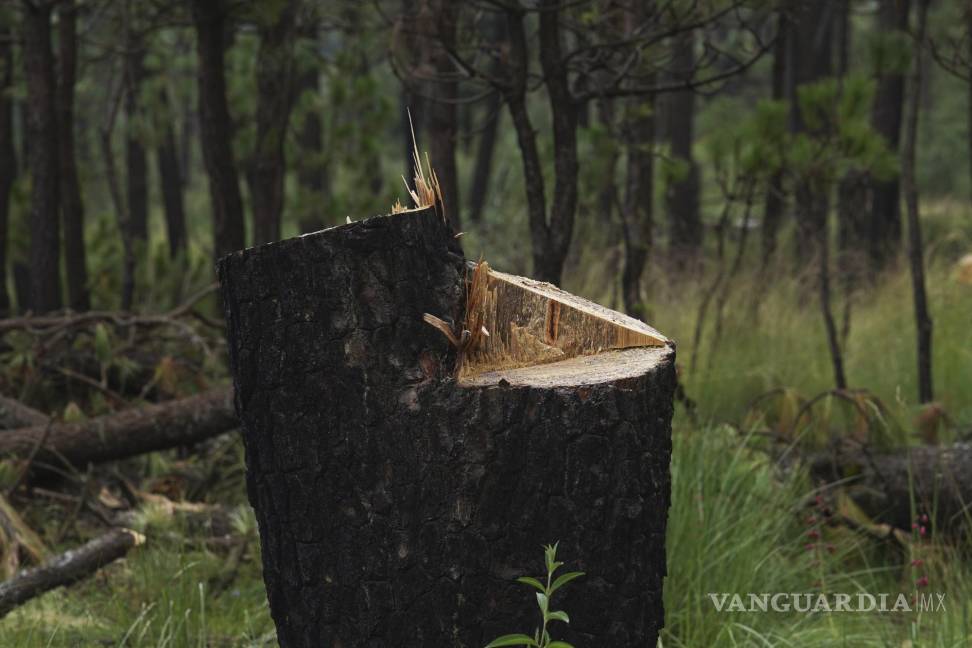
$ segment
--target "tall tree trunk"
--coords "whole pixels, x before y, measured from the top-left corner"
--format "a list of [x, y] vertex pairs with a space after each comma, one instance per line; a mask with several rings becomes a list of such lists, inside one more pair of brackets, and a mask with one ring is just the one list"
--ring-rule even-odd
[[902, 155], [902, 179], [907, 207], [908, 225], [908, 246], [917, 337], [917, 367], [919, 402], [926, 403], [933, 400], [932, 364], [932, 336], [933, 326], [928, 307], [925, 284], [923, 256], [924, 252], [919, 214], [919, 201], [915, 176], [915, 165], [921, 93], [922, 89], [925, 40], [929, 0], [917, 0], [917, 23], [915, 52], [908, 103], [908, 113]]
[[[783, 171], [779, 170], [770, 177], [766, 194], [762, 227], [761, 250], [761, 270], [765, 271], [776, 250], [779, 228], [782, 220], [785, 203], [783, 193]], [[790, 25], [785, 11], [779, 10], [777, 17], [778, 27], [777, 39], [774, 44], [771, 79], [771, 96], [774, 101], [784, 100], [786, 90], [787, 54], [787, 42], [792, 38]]]
[[148, 180], [147, 157], [139, 132], [139, 94], [144, 76], [144, 51], [141, 44], [131, 39], [125, 59], [125, 76], [126, 154], [126, 171], [128, 214], [132, 239], [144, 245], [148, 236]]
[[[868, 235], [868, 254], [875, 270], [879, 270], [886, 266], [896, 253], [901, 241], [900, 184], [898, 177], [889, 180], [875, 181], [872, 190], [870, 223]], [[887, 69], [887, 62], [883, 62], [874, 99], [872, 121], [874, 129], [883, 137], [890, 151], [898, 151], [899, 145], [905, 90], [904, 72], [896, 69]], [[907, 31], [910, 6], [910, 0], [881, 0], [878, 16], [878, 29], [885, 34]]]
[[12, 40], [14, 32], [11, 26], [5, 22], [10, 18], [2, 18], [3, 22], [0, 26], [0, 318], [10, 316], [11, 305], [6, 283], [8, 220], [11, 191], [18, 172], [13, 125], [14, 104], [10, 92], [13, 82], [13, 71], [14, 61]]
[[480, 222], [488, 193], [498, 129], [501, 119], [502, 97], [498, 92], [490, 96], [486, 105], [486, 121], [479, 139], [469, 196], [469, 214], [471, 222]]
[[634, 101], [629, 107], [628, 125], [626, 134], [627, 156], [626, 185], [621, 213], [625, 254], [622, 275], [622, 294], [625, 311], [632, 316], [644, 319], [646, 315], [642, 295], [642, 277], [651, 247], [653, 236], [654, 152], [654, 112], [642, 101]]
[[577, 107], [569, 88], [568, 71], [562, 52], [560, 18], [562, 0], [541, 0], [541, 9], [539, 23], [539, 56], [552, 116], [554, 168], [554, 192], [549, 223], [545, 223], [546, 237], [541, 250], [534, 249], [535, 263], [535, 273], [539, 279], [559, 285], [572, 238], [578, 195], [577, 122]]
[[[833, 16], [837, 4], [836, 0], [821, 0], [801, 6], [794, 11], [794, 36], [788, 44], [792, 79], [788, 94], [791, 107], [791, 129], [795, 132], [803, 132], [806, 128], [799, 100], [799, 87], [819, 81], [832, 74], [832, 46]], [[798, 184], [795, 195], [798, 218], [795, 257], [799, 270], [806, 270], [809, 264], [820, 261], [823, 253], [815, 243], [820, 240], [818, 229], [827, 227], [828, 196], [819, 197], [815, 193], [829, 189], [803, 179]], [[807, 242], [811, 250], [807, 253]]]
[[230, 252], [241, 249], [245, 246], [245, 235], [242, 200], [240, 192], [237, 168], [233, 154], [232, 141], [233, 129], [227, 101], [224, 61], [226, 18], [223, 2], [216, 0], [192, 0], [192, 15], [196, 33], [199, 68], [198, 86], [203, 156], [208, 175], [213, 213], [213, 237], [214, 255], [218, 258]]
[[[321, 117], [318, 108], [314, 106], [304, 114], [297, 135], [300, 154], [297, 164], [297, 182], [300, 210], [298, 225], [301, 233], [311, 232], [324, 228], [330, 215], [325, 208], [329, 197], [329, 178], [326, 157], [324, 153], [323, 130]], [[299, 76], [297, 83], [297, 98], [308, 92], [315, 97], [320, 93], [319, 69], [313, 61]], [[308, 30], [308, 36], [316, 41], [317, 37], [317, 25]]]
[[56, 87], [51, 40], [51, 4], [23, 1], [23, 55], [27, 85], [28, 117], [27, 121], [30, 143], [29, 165], [32, 184], [30, 216], [30, 252], [31, 304], [35, 312], [42, 313], [59, 309], [62, 305], [60, 278], [60, 247], [57, 115], [56, 108]]
[[[670, 230], [670, 255], [674, 268], [681, 270], [694, 266], [701, 249], [702, 239], [702, 228], [699, 207], [699, 169], [692, 153], [694, 139], [695, 93], [690, 89], [674, 91], [668, 99], [668, 132], [672, 157], [685, 165], [685, 174], [666, 186], [666, 206]], [[694, 74], [696, 34], [692, 29], [675, 36], [673, 50], [673, 77], [676, 82], [689, 82]]]
[[461, 230], [461, 224], [458, 180], [455, 151], [458, 131], [457, 107], [455, 102], [458, 98], [458, 74], [447, 50], [455, 48], [459, 4], [449, 0], [435, 0], [432, 19], [435, 32], [423, 38], [424, 44], [431, 49], [430, 58], [437, 77], [434, 87], [434, 100], [430, 102], [427, 124], [429, 138], [430, 160], [440, 183], [445, 212], [454, 229]]
[[257, 62], [257, 130], [255, 155], [250, 172], [252, 197], [254, 244], [280, 240], [284, 195], [284, 185], [286, 166], [284, 147], [294, 96], [293, 92], [294, 66], [293, 47], [297, 6], [295, 0], [286, 0], [273, 5], [277, 9], [271, 10], [258, 27], [260, 40]]
[[426, 65], [424, 58], [429, 48], [422, 45], [420, 33], [420, 10], [422, 5], [411, 0], [402, 0], [402, 18], [403, 49], [407, 58], [406, 63], [406, 76], [403, 80], [401, 94], [401, 127], [403, 140], [405, 168], [404, 179], [410, 189], [414, 189], [414, 179], [417, 170], [414, 163], [414, 152], [417, 148], [417, 140], [421, 139], [425, 121], [425, 115], [428, 101], [422, 96], [425, 91], [424, 83], [411, 74], [411, 70]]
[[[866, 222], [868, 182], [866, 172], [854, 169], [849, 171], [841, 178], [837, 191], [837, 260], [838, 282], [844, 298], [844, 306], [840, 337], [841, 343], [845, 344], [849, 336], [852, 310], [860, 279], [866, 267], [866, 262], [863, 251], [867, 244]], [[838, 45], [838, 74], [842, 84], [849, 71], [849, 55], [851, 44], [850, 0], [841, 0], [835, 24], [836, 38]]]
[[83, 311], [90, 308], [84, 235], [84, 209], [78, 180], [74, 139], [74, 98], [77, 63], [77, 36], [76, 31], [77, 9], [73, 0], [67, 0], [59, 6], [59, 36], [60, 78], [58, 84], [58, 119], [60, 184], [61, 194], [61, 212], [64, 230], [64, 245], [68, 306], [74, 310]]
[[162, 106], [163, 122], [156, 124], [161, 132], [161, 139], [156, 148], [156, 159], [159, 172], [160, 186], [163, 202], [170, 257], [175, 258], [181, 254], [185, 255], [187, 248], [185, 211], [179, 157], [172, 109], [167, 89], [163, 86], [159, 92], [159, 101]]

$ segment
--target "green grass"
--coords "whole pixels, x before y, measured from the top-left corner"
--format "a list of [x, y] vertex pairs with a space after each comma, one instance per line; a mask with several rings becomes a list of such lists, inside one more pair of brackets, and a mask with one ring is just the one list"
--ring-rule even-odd
[[[666, 627], [660, 642], [666, 647], [677, 646], [966, 646], [972, 644], [972, 571], [952, 550], [930, 544], [916, 545], [912, 557], [880, 552], [871, 540], [864, 540], [844, 528], [807, 524], [808, 516], [815, 514], [814, 495], [806, 477], [799, 472], [783, 477], [774, 471], [766, 457], [750, 449], [746, 439], [728, 427], [720, 426], [702, 430], [676, 429], [672, 464], [673, 498], [668, 531], [668, 575], [665, 585]], [[927, 592], [945, 592], [947, 612], [883, 614], [874, 613], [718, 612], [706, 594], [710, 593], [800, 592], [805, 593], [890, 593], [892, 602], [898, 592], [912, 594], [915, 576], [909, 563], [913, 557], [923, 557], [930, 580]], [[807, 535], [815, 528], [823, 535], [817, 541]]]
[[14, 611], [0, 623], [0, 646], [128, 646], [168, 648], [203, 648], [209, 646], [276, 646], [258, 566], [257, 548], [251, 545], [249, 561], [242, 566], [239, 576], [227, 590], [217, 595], [211, 592], [209, 579], [221, 570], [224, 561], [220, 556], [193, 545], [194, 539], [190, 536], [184, 541], [164, 533], [159, 536], [150, 533], [148, 545], [132, 551], [127, 558], [110, 566], [95, 577], [69, 588], [52, 591]]

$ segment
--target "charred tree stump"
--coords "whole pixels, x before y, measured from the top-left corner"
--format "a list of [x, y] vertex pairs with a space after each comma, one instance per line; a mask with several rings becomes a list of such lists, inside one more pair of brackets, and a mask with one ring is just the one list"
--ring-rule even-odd
[[[537, 616], [532, 592], [513, 579], [543, 571], [541, 544], [560, 541], [559, 558], [588, 574], [557, 594], [572, 620], [559, 637], [578, 646], [653, 646], [663, 621], [662, 580], [666, 572], [664, 539], [670, 495], [670, 427], [675, 380], [673, 347], [651, 327], [543, 284], [503, 274], [475, 274], [467, 287], [467, 269], [452, 231], [433, 207], [354, 223], [230, 254], [218, 264], [238, 406], [246, 445], [248, 494], [259, 521], [266, 588], [281, 647], [482, 646], [498, 635], [534, 630]], [[441, 321], [491, 324], [488, 346], [459, 351], [422, 318], [427, 312]], [[476, 317], [465, 311], [480, 290]]]

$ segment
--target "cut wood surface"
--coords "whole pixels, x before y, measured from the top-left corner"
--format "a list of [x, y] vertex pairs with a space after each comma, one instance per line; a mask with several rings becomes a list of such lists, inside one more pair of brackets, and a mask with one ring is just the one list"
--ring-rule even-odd
[[177, 400], [134, 408], [78, 422], [36, 426], [0, 432], [0, 456], [28, 457], [37, 449], [37, 459], [57, 466], [64, 461], [77, 466], [120, 459], [145, 453], [194, 443], [233, 429], [238, 425], [233, 404], [232, 390], [228, 387], [211, 390], [202, 394]]
[[641, 321], [566, 292], [551, 284], [501, 272], [488, 268], [485, 282], [473, 281], [468, 299], [471, 308], [479, 309], [479, 313], [467, 313], [467, 320], [485, 328], [476, 345], [464, 356], [460, 376], [464, 378], [491, 371], [546, 363], [618, 349], [647, 346], [661, 347], [669, 343], [667, 338], [658, 331]]
[[7, 615], [10, 611], [39, 595], [58, 587], [72, 584], [93, 574], [102, 567], [124, 556], [134, 547], [144, 543], [144, 536], [127, 529], [115, 529], [77, 548], [70, 550], [58, 556], [45, 565], [22, 572], [18, 575], [0, 584], [0, 617]]

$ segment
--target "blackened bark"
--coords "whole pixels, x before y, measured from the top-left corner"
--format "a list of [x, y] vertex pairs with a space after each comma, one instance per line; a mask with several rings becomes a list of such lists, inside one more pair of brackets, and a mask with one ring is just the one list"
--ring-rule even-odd
[[433, 208], [384, 218], [375, 218], [230, 255], [217, 266], [227, 318], [229, 348], [246, 447], [248, 492], [260, 525], [264, 580], [282, 648], [330, 646], [480, 646], [499, 635], [534, 626], [536, 609], [524, 604], [530, 595], [513, 578], [540, 571], [538, 544], [560, 540], [559, 558], [588, 575], [563, 590], [562, 606], [572, 618], [562, 637], [579, 645], [654, 645], [663, 619], [664, 534], [669, 500], [670, 425], [675, 375], [671, 349], [632, 349], [616, 355], [639, 366], [623, 379], [591, 378], [546, 385], [521, 383], [513, 370], [510, 379], [487, 385], [459, 384], [450, 377], [454, 355], [441, 334], [422, 322], [422, 312], [461, 317], [464, 265], [451, 230]]
[[178, 150], [172, 112], [167, 89], [162, 87], [159, 92], [159, 101], [162, 108], [163, 122], [156, 124], [161, 133], [161, 139], [156, 148], [156, 159], [159, 172], [160, 187], [163, 203], [170, 257], [175, 258], [181, 254], [185, 255], [187, 248], [185, 211]]
[[76, 32], [77, 10], [73, 0], [66, 0], [59, 7], [59, 47], [58, 116], [59, 157], [61, 200], [61, 212], [64, 231], [64, 246], [68, 307], [80, 312], [89, 309], [90, 305], [86, 263], [86, 252], [84, 236], [84, 208], [78, 179], [74, 141], [74, 99], [77, 62], [77, 36]]
[[198, 82], [201, 140], [204, 162], [208, 173], [213, 214], [213, 237], [214, 255], [218, 258], [231, 251], [243, 248], [245, 244], [243, 209], [236, 163], [234, 159], [232, 144], [233, 129], [227, 101], [224, 61], [226, 18], [224, 3], [219, 0], [192, 0], [192, 15], [196, 33], [199, 70]]
[[[868, 235], [868, 254], [876, 271], [886, 266], [896, 254], [901, 242], [900, 183], [898, 177], [889, 180], [875, 181], [872, 187], [870, 225]], [[874, 99], [872, 119], [873, 127], [884, 139], [889, 149], [893, 152], [899, 148], [905, 91], [904, 71], [886, 69], [880, 74]], [[907, 32], [910, 0], [881, 0], [879, 12], [879, 29], [886, 34], [896, 31]]]
[[[670, 235], [670, 256], [674, 269], [681, 270], [692, 267], [700, 252], [702, 241], [702, 228], [699, 205], [699, 169], [692, 152], [694, 141], [695, 93], [690, 89], [674, 91], [667, 100], [668, 114], [668, 133], [673, 158], [685, 165], [685, 175], [670, 183], [666, 188], [666, 206], [668, 214]], [[687, 82], [691, 80], [695, 69], [695, 31], [687, 30], [675, 37], [673, 49], [672, 74], [674, 82]]]
[[908, 250], [916, 327], [916, 346], [919, 401], [925, 403], [933, 401], [932, 360], [932, 339], [933, 323], [928, 309], [924, 272], [924, 251], [919, 210], [919, 202], [915, 174], [915, 166], [921, 93], [922, 89], [925, 40], [929, 0], [917, 0], [917, 27], [915, 52], [908, 104], [908, 114], [902, 158], [902, 178], [908, 214]]
[[260, 42], [257, 58], [257, 129], [255, 153], [249, 172], [251, 183], [254, 244], [280, 240], [282, 215], [284, 204], [284, 181], [286, 169], [284, 145], [294, 98], [294, 64], [293, 47], [297, 6], [295, 0], [286, 0], [278, 4], [258, 27]]
[[458, 73], [447, 51], [455, 49], [459, 4], [449, 0], [436, 0], [433, 5], [434, 37], [431, 33], [424, 38], [425, 45], [431, 49], [430, 58], [437, 78], [434, 84], [434, 100], [430, 102], [426, 124], [429, 141], [429, 151], [431, 164], [439, 180], [446, 215], [456, 230], [461, 230], [461, 223], [458, 179], [455, 150], [458, 133], [457, 107], [455, 102], [458, 98]]
[[488, 193], [493, 160], [499, 125], [501, 120], [502, 97], [498, 92], [491, 95], [486, 105], [486, 121], [479, 139], [469, 196], [469, 217], [472, 222], [480, 222]]
[[132, 240], [144, 244], [148, 236], [148, 179], [147, 156], [136, 125], [139, 118], [139, 94], [144, 76], [144, 51], [139, 44], [131, 41], [125, 60], [126, 72], [125, 112], [126, 118], [126, 184], [127, 208]]
[[30, 217], [30, 254], [31, 304], [35, 312], [42, 313], [59, 309], [62, 305], [60, 277], [60, 245], [57, 116], [55, 104], [56, 88], [51, 41], [51, 7], [46, 3], [41, 4], [24, 1], [23, 6], [23, 55], [29, 107], [27, 127], [30, 132], [30, 151], [29, 166], [32, 182]]
[[18, 172], [13, 126], [13, 118], [14, 104], [9, 92], [13, 82], [13, 70], [14, 62], [12, 42], [14, 30], [4, 23], [0, 28], [0, 318], [10, 315], [11, 304], [6, 285], [6, 276], [9, 207], [11, 191]]

